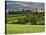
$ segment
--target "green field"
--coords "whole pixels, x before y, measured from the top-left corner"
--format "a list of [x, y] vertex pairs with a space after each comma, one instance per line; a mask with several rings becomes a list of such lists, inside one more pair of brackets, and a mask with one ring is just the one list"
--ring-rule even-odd
[[7, 24], [7, 33], [10, 34], [21, 33], [31, 33], [40, 32], [44, 32], [44, 26], [42, 25], [26, 25], [14, 24]]
[[[19, 18], [22, 18], [27, 16], [22, 16], [22, 15], [8, 15], [6, 16], [6, 32], [7, 34], [18, 34], [18, 33], [35, 33], [35, 32], [44, 32], [44, 25], [30, 25], [29, 23], [28, 24], [20, 24], [19, 23], [17, 24], [15, 22], [17, 22]], [[14, 24], [13, 24], [14, 23]]]

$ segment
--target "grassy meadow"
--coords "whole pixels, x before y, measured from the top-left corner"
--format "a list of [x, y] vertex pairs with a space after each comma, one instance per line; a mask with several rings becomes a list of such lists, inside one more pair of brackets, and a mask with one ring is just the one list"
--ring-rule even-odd
[[17, 34], [21, 33], [19, 34], [24, 33], [35, 33], [40, 32], [44, 32], [44, 26], [42, 25], [27, 25], [15, 24], [7, 24], [7, 34]]
[[[31, 22], [28, 22], [31, 20], [25, 21], [25, 16], [27, 18], [28, 16], [28, 20], [30, 18], [31, 19], [33, 18], [31, 18], [26, 14], [27, 15], [20, 14], [18, 15], [6, 15], [6, 33], [9, 34], [13, 34], [26, 33], [31, 33], [40, 32], [44, 32], [44, 25], [38, 24], [40, 23], [36, 24], [38, 23], [32, 25]], [[42, 18], [39, 18], [40, 22], [41, 20], [40, 19]], [[24, 19], [23, 20], [23, 18], [24, 18]], [[37, 17], [37, 19], [38, 19], [38, 18]], [[27, 20], [27, 19], [26, 18], [26, 20]], [[37, 21], [37, 20], [36, 19], [36, 21]], [[34, 23], [35, 23], [35, 22], [34, 21]]]

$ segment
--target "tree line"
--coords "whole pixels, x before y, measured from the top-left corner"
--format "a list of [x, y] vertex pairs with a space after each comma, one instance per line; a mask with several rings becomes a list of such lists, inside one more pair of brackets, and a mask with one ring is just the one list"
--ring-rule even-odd
[[21, 11], [11, 11], [9, 10], [8, 14], [11, 14], [9, 15], [14, 14], [12, 15], [17, 14], [27, 14], [25, 16], [27, 17], [20, 18], [19, 17], [18, 22], [12, 22], [16, 24], [16, 23], [19, 24], [27, 24], [38, 25], [44, 25], [45, 23], [44, 24], [45, 16], [45, 12], [39, 12], [35, 11], [37, 12], [32, 12], [32, 10], [24, 10], [24, 9]]

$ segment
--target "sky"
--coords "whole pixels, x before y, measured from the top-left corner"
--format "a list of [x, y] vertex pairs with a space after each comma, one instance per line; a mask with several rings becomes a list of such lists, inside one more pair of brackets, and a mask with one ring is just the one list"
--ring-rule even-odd
[[45, 6], [45, 4], [44, 3], [34, 2], [28, 2], [16, 1], [6, 1], [8, 2], [4, 4], [6, 4], [6, 8], [7, 10], [14, 9], [23, 9], [21, 8], [28, 9], [39, 8], [44, 8]]

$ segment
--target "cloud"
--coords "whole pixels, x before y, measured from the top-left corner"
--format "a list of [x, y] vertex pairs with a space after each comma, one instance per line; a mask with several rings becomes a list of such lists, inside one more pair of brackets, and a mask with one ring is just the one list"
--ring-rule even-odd
[[8, 3], [4, 3], [7, 4], [16, 4], [12, 2], [6, 2]]
[[4, 4], [21, 4], [19, 5], [23, 4], [24, 4], [24, 3], [16, 1], [6, 1], [8, 2]]
[[19, 2], [14, 3], [17, 4], [23, 4], [25, 3]]
[[23, 4], [20, 6], [30, 6], [27, 4]]
[[36, 8], [39, 7], [37, 8], [41, 7], [44, 8], [44, 3], [36, 3], [30, 2], [26, 2], [14, 1], [9, 1], [5, 4], [7, 4], [7, 8], [10, 9], [22, 8], [28, 8], [28, 9], [32, 8]]

